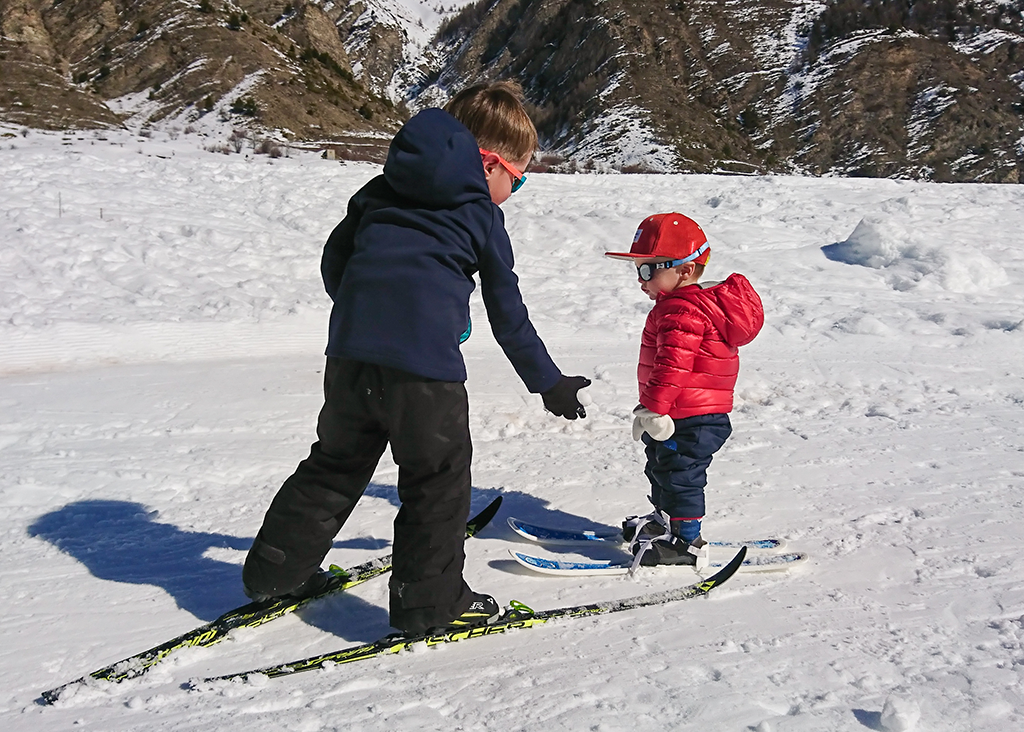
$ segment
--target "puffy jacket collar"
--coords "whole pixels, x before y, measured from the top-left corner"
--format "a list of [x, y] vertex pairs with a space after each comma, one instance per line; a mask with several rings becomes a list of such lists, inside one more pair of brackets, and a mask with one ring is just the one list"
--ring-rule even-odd
[[759, 297], [745, 276], [734, 272], [724, 281], [706, 288], [695, 284], [659, 296], [659, 302], [668, 300], [681, 299], [692, 303], [707, 315], [725, 342], [731, 346], [738, 348], [751, 342], [763, 326], [763, 307]]
[[384, 177], [392, 188], [401, 196], [427, 208], [453, 208], [482, 198], [489, 201], [490, 197], [477, 144], [469, 130], [456, 119], [441, 109], [431, 108], [418, 113], [403, 126], [391, 143], [384, 169]]

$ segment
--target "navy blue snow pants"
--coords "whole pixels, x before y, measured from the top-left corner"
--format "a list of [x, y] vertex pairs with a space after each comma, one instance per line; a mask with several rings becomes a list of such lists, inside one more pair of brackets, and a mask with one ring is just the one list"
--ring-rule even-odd
[[657, 442], [644, 432], [642, 439], [646, 446], [647, 463], [644, 471], [652, 486], [651, 499], [655, 506], [672, 518], [701, 519], [705, 514], [705, 502], [704, 489], [707, 483], [706, 471], [712, 460], [713, 454], [719, 450], [733, 431], [727, 413], [696, 416], [674, 420], [676, 431], [668, 440]]

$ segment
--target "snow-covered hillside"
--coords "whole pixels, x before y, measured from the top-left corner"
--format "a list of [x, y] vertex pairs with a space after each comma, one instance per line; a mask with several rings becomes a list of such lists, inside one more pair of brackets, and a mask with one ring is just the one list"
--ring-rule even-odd
[[[383, 90], [394, 103], [406, 102], [411, 88], [419, 86], [423, 82], [425, 70], [443, 65], [444, 61], [430, 43], [445, 20], [456, 14], [474, 0], [366, 0], [344, 9], [341, 14], [348, 31], [342, 35], [346, 51], [353, 62], [353, 72], [375, 89]], [[401, 51], [395, 68], [383, 67], [375, 71], [364, 65], [363, 60], [374, 57], [378, 53], [382, 33], [396, 32], [400, 38]], [[326, 12], [332, 12], [337, 4], [328, 0], [322, 4]], [[421, 107], [426, 105], [414, 102], [414, 106]]]
[[[5, 730], [447, 730], [755, 730], [759, 732], [894, 730], [1006, 732], [1024, 724], [1024, 559], [1020, 550], [1024, 479], [1024, 190], [1019, 186], [944, 185], [874, 180], [685, 176], [536, 176], [504, 206], [525, 298], [537, 327], [562, 370], [594, 379], [588, 419], [572, 424], [551, 417], [521, 385], [487, 331], [482, 303], [474, 301], [475, 333], [465, 346], [475, 447], [473, 508], [504, 495], [499, 520], [467, 545], [467, 577], [473, 588], [539, 608], [622, 597], [693, 581], [688, 570], [658, 569], [625, 578], [562, 579], [528, 574], [508, 559], [507, 548], [521, 546], [503, 524], [506, 515], [581, 527], [612, 525], [646, 507], [641, 448], [629, 437], [639, 331], [649, 306], [630, 267], [601, 255], [627, 245], [644, 215], [676, 209], [700, 221], [713, 243], [709, 280], [743, 271], [762, 293], [768, 322], [760, 337], [743, 350], [733, 437], [712, 464], [705, 535], [722, 539], [779, 534], [812, 559], [790, 575], [738, 576], [711, 598], [545, 627], [278, 680], [188, 692], [187, 680], [340, 648], [387, 633], [386, 582], [379, 579], [210, 649], [179, 652], [136, 681], [81, 689], [49, 707], [36, 703], [40, 692], [171, 637], [242, 603], [240, 564], [272, 495], [314, 439], [328, 306], [318, 275], [320, 248], [352, 193], [378, 170], [300, 155], [277, 159], [206, 153], [191, 139], [31, 135], [5, 139], [0, 155], [0, 582], [0, 725]], [[397, 470], [386, 459], [328, 559], [347, 567], [389, 552]]]

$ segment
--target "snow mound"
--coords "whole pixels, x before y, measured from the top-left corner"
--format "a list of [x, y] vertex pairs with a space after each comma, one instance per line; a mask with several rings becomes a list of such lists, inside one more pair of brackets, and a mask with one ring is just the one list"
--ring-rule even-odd
[[1009, 279], [1003, 267], [974, 248], [966, 248], [956, 241], [925, 240], [921, 235], [896, 218], [885, 216], [863, 217], [846, 240], [821, 248], [829, 260], [886, 271], [891, 286], [898, 291], [919, 288], [937, 288], [959, 293], [974, 293], [1009, 284]]
[[917, 702], [910, 697], [894, 694], [887, 698], [880, 716], [880, 726], [887, 732], [912, 732], [916, 727], [921, 715], [921, 711]]

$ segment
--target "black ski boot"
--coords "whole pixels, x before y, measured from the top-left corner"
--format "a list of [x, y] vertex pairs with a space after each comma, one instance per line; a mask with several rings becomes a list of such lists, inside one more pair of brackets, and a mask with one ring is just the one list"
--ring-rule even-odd
[[660, 511], [645, 516], [630, 516], [622, 523], [624, 539], [629, 542], [630, 551], [636, 558], [633, 569], [638, 566], [683, 565], [693, 566], [698, 571], [706, 568], [710, 563], [708, 544], [699, 536], [689, 543], [676, 534], [676, 525]]
[[492, 596], [474, 592], [472, 602], [467, 610], [444, 626], [435, 626], [426, 631], [430, 635], [439, 635], [451, 632], [488, 624], [500, 615], [501, 608]]
[[261, 603], [273, 599], [288, 597], [299, 599], [304, 599], [318, 594], [328, 585], [330, 574], [322, 570], [318, 570], [308, 579], [292, 591], [278, 595], [273, 595], [257, 591], [243, 584], [243, 592], [254, 602]]

